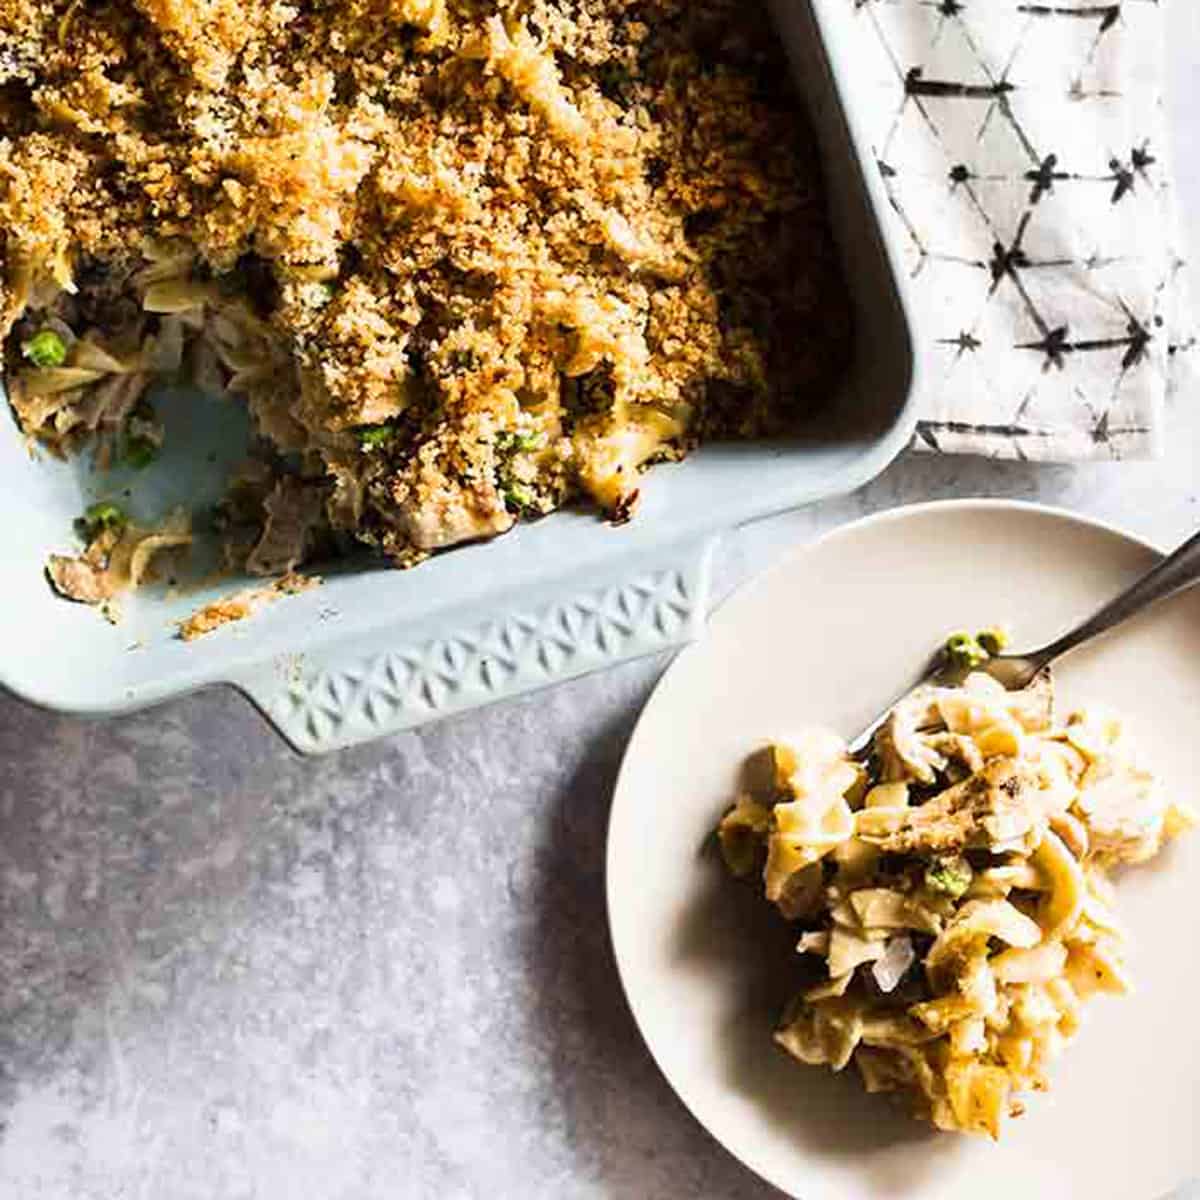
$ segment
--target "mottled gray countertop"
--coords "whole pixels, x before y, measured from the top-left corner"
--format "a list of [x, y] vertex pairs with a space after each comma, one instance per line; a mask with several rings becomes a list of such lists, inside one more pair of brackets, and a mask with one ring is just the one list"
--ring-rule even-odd
[[[709, 1140], [675, 1099], [643, 1049], [622, 998], [606, 936], [602, 850], [610, 792], [628, 734], [666, 660], [638, 662], [528, 698], [317, 761], [298, 760], [233, 692], [214, 691], [140, 715], [97, 725], [45, 714], [0, 696], [0, 1198], [16, 1200], [405, 1200], [412, 1198], [762, 1198], [776, 1196]], [[1196, 492], [1200, 420], [1195, 392], [1173, 402], [1169, 459], [1159, 464], [1071, 468], [906, 458], [860, 494], [761, 524], [725, 539], [720, 577], [727, 589], [788, 545], [865, 512], [928, 497], [983, 495], [1039, 499], [1111, 519], [1166, 544], [1200, 525]], [[1181, 115], [1200, 111], [1200, 9], [1184, 0], [1174, 5], [1177, 147], [1191, 227], [1200, 235], [1200, 124]]]

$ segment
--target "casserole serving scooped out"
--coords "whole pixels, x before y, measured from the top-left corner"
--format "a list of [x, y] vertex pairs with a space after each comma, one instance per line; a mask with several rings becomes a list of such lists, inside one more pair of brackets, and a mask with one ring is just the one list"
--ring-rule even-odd
[[[128, 157], [103, 188], [125, 187], [129, 201], [112, 228], [151, 223], [158, 238], [107, 258], [103, 219], [88, 260], [100, 277], [80, 280], [65, 253], [22, 258], [7, 304], [22, 286], [25, 316], [8, 353], [10, 399], [26, 431], [56, 449], [81, 441], [92, 454], [31, 462], [15, 436], [3, 446], [25, 510], [5, 559], [22, 631], [1, 653], [6, 683], [38, 701], [85, 711], [113, 711], [219, 679], [242, 684], [306, 747], [336, 744], [595, 667], [690, 635], [705, 610], [704, 536], [715, 529], [862, 481], [904, 444], [910, 363], [903, 314], [862, 171], [803, 11], [788, 7], [780, 26], [818, 124], [859, 346], [846, 372], [845, 294], [822, 249], [824, 214], [797, 200], [797, 153], [771, 122], [779, 108], [747, 15], [724, 5], [658, 5], [676, 24], [630, 18], [582, 31], [547, 4], [523, 21], [417, 4], [392, 45], [341, 46], [329, 30], [330, 55], [280, 64], [274, 76], [244, 70], [280, 31], [158, 28], [159, 48], [100, 97], [64, 90], [59, 109], [100, 122]], [[121, 600], [121, 621], [110, 629], [47, 592], [40, 566], [81, 513], [106, 516], [92, 568], [101, 576], [129, 530], [148, 531], [181, 506], [200, 517], [215, 503], [233, 565], [282, 571], [338, 550], [351, 534], [406, 564], [448, 544], [504, 533], [396, 574], [353, 559], [328, 572], [324, 586], [265, 609], [251, 622], [189, 646], [175, 637], [175, 622], [238, 584], [193, 546], [190, 576], [166, 562], [158, 586]], [[185, 172], [128, 155], [156, 80], [185, 79], [183, 103], [196, 127]], [[232, 119], [219, 102], [231, 80], [256, 92], [258, 124], [221, 140]], [[232, 504], [223, 492], [246, 451], [246, 410], [269, 443]], [[579, 494], [627, 525], [617, 529], [578, 509], [527, 522]], [[640, 477], [647, 460], [677, 458], [704, 434], [718, 440]], [[193, 383], [226, 385], [249, 403], [192, 391]], [[30, 128], [25, 176], [45, 181]], [[708, 75], [687, 54], [716, 37]], [[470, 129], [454, 122], [460, 93], [474, 100]], [[343, 654], [352, 659], [347, 689], [332, 682]], [[175, 371], [184, 386], [150, 392], [155, 379]], [[101, 36], [85, 22], [66, 39]], [[412, 118], [433, 103], [438, 121]]]

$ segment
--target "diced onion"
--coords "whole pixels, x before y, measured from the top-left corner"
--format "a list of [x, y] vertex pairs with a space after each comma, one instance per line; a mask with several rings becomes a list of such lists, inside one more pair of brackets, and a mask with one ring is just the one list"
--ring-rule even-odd
[[889, 940], [881, 957], [873, 963], [871, 970], [876, 983], [884, 994], [893, 992], [914, 961], [915, 953], [911, 939], [906, 936], [900, 936]]

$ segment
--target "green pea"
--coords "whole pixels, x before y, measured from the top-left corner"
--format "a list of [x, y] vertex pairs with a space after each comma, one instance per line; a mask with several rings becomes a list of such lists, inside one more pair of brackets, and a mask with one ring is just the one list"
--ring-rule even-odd
[[363, 426], [356, 430], [362, 450], [371, 450], [385, 446], [394, 436], [394, 430], [391, 426], [385, 425]]
[[1009, 637], [1006, 631], [998, 627], [989, 627], [978, 634], [976, 639], [979, 645], [988, 655], [993, 656], [1003, 652], [1009, 644]]
[[965, 633], [956, 633], [946, 640], [945, 647], [945, 653], [952, 662], [958, 665], [968, 667], [975, 667], [986, 661], [988, 655], [974, 638]]
[[530, 489], [518, 483], [513, 483], [501, 493], [508, 509], [520, 512], [533, 507], [536, 502], [536, 498]]
[[958, 899], [967, 891], [972, 882], [973, 874], [969, 864], [963, 858], [935, 859], [926, 869], [924, 875], [925, 884], [931, 890]]
[[496, 449], [502, 453], [515, 452], [523, 452], [540, 448], [544, 440], [542, 434], [534, 432], [528, 433], [518, 433], [511, 431], [502, 431], [496, 435], [495, 443]]
[[138, 470], [143, 469], [152, 463], [159, 456], [160, 448], [155, 442], [148, 438], [139, 436], [135, 436], [127, 439], [124, 450], [123, 459], [128, 466]]
[[67, 356], [67, 346], [59, 334], [49, 329], [42, 329], [21, 347], [23, 355], [38, 368], [50, 368], [62, 366]]
[[128, 522], [128, 516], [118, 505], [105, 501], [100, 501], [88, 506], [83, 515], [82, 523], [90, 538], [104, 529], [122, 529]]

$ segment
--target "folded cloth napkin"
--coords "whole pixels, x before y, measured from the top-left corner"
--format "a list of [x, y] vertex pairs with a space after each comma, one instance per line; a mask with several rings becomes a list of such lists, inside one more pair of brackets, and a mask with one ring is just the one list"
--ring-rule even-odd
[[860, 35], [861, 57], [854, 65], [853, 86], [867, 101], [873, 148], [898, 222], [915, 318], [924, 405], [916, 443], [927, 450], [1046, 460], [1152, 458], [1161, 444], [1164, 403], [1179, 343], [1181, 276], [1166, 157], [1164, 8], [1155, 0], [1090, 3], [1078, 0], [844, 0]]

